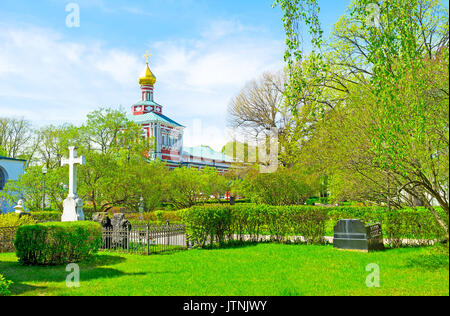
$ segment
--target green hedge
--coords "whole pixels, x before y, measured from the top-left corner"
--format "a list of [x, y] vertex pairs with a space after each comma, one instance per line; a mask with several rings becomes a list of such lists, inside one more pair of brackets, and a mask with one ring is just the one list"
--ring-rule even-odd
[[382, 224], [384, 238], [388, 239], [392, 247], [401, 247], [403, 239], [414, 239], [419, 244], [427, 244], [429, 240], [444, 239], [446, 235], [442, 228], [437, 223], [429, 211], [425, 209], [405, 209], [388, 212], [386, 208], [378, 207], [322, 207], [302, 205], [298, 206], [276, 206], [249, 204], [244, 204], [232, 206], [219, 204], [216, 205], [195, 206], [189, 209], [179, 211], [186, 225], [189, 238], [194, 244], [202, 247], [211, 242], [216, 242], [220, 244], [236, 239], [243, 240], [244, 235], [249, 236], [251, 241], [259, 241], [269, 234], [271, 239], [278, 242], [284, 242], [289, 241], [288, 236], [304, 236], [307, 243], [320, 243], [324, 242], [322, 237], [331, 233], [335, 224], [341, 219], [360, 219], [367, 224], [378, 222]]
[[[371, 223], [380, 222], [382, 226], [384, 237], [390, 241], [391, 246], [396, 247], [401, 246], [403, 239], [414, 239], [420, 244], [427, 244], [428, 240], [441, 239], [446, 239], [446, 234], [438, 224], [430, 211], [425, 208], [407, 208], [399, 210], [393, 210], [389, 212], [386, 208], [380, 207], [356, 207], [344, 206], [342, 207], [334, 207], [329, 212], [330, 219], [334, 225], [339, 220], [345, 218], [355, 218], [363, 220], [366, 223]], [[438, 208], [438, 211], [446, 221], [448, 226], [448, 217], [443, 210]]]
[[226, 241], [230, 241], [235, 239], [243, 240], [245, 235], [249, 236], [251, 241], [258, 241], [262, 240], [264, 235], [270, 235], [272, 240], [280, 242], [287, 241], [287, 236], [299, 235], [304, 236], [307, 243], [321, 243], [325, 232], [325, 225], [327, 218], [327, 212], [321, 209], [311, 207], [309, 208], [290, 206], [279, 207], [266, 205], [246, 205], [242, 204], [233, 206], [225, 205], [201, 206], [195, 206], [189, 209], [182, 211], [183, 220], [186, 225], [189, 239], [196, 245], [202, 247], [210, 242], [222, 244]]
[[168, 220], [173, 223], [177, 222], [181, 222], [181, 218], [178, 211], [152, 211], [154, 212], [134, 213], [127, 213], [125, 214], [127, 219], [131, 221], [137, 221], [141, 219], [141, 217], [143, 221], [157, 222], [158, 221], [165, 223]]
[[101, 227], [98, 223], [90, 222], [56, 223], [57, 222], [22, 226], [18, 228], [14, 244], [16, 249], [16, 253], [20, 263], [26, 265], [58, 265], [79, 262], [88, 258], [98, 250], [101, 244], [101, 238], [102, 236]]
[[58, 211], [39, 211], [35, 212], [30, 212], [32, 218], [39, 222], [56, 222], [61, 220], [62, 213]]

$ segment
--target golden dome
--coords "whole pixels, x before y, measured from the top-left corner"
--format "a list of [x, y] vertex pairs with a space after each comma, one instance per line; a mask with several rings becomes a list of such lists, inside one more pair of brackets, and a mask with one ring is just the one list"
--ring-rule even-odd
[[139, 78], [139, 81], [140, 85], [151, 85], [151, 86], [155, 84], [156, 82], [156, 78], [152, 72], [151, 71], [149, 67], [148, 62], [147, 63], [147, 67], [145, 77], [143, 77]]

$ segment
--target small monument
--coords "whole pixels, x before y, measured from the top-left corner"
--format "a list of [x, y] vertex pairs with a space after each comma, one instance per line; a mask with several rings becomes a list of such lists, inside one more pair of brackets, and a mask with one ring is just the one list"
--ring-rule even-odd
[[120, 213], [114, 214], [111, 220], [106, 212], [100, 212], [98, 213], [94, 213], [92, 219], [95, 222], [99, 223], [102, 227], [103, 231], [103, 235], [102, 239], [104, 248], [108, 249], [123, 248], [127, 248], [129, 240], [129, 235], [131, 231], [132, 227], [131, 223], [125, 218], [124, 214]]
[[63, 158], [61, 160], [61, 166], [69, 165], [69, 190], [68, 197], [64, 200], [63, 205], [64, 209], [61, 221], [66, 222], [82, 221], [85, 219], [82, 207], [83, 207], [83, 202], [77, 195], [77, 164], [84, 165], [85, 163], [85, 157], [77, 157], [77, 147], [71, 146], [73, 147], [69, 147], [69, 159]]
[[361, 220], [355, 219], [342, 219], [334, 226], [334, 238], [333, 243], [335, 248], [349, 250], [354, 250], [366, 252], [377, 250], [383, 250], [384, 248], [381, 224], [375, 224], [366, 226]]
[[21, 200], [19, 200], [17, 205], [15, 206], [14, 207], [15, 213], [20, 215], [21, 214], [25, 212], [25, 209], [23, 205], [23, 201]]

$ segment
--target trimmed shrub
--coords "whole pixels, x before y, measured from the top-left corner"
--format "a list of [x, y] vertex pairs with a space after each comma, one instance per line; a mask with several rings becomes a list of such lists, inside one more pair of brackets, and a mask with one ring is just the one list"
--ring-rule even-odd
[[[389, 240], [390, 246], [395, 247], [400, 247], [404, 239], [414, 240], [416, 245], [428, 244], [430, 240], [434, 240], [445, 239], [446, 235], [442, 228], [438, 224], [429, 210], [422, 208], [407, 208], [399, 210], [392, 210], [390, 213], [386, 208], [380, 207], [357, 207], [346, 206], [342, 207], [335, 207], [331, 208], [328, 214], [333, 225], [341, 219], [348, 218], [362, 219], [366, 224], [378, 222], [382, 224], [383, 233], [385, 238]], [[448, 224], [448, 215], [446, 218]]]
[[11, 285], [14, 282], [7, 280], [6, 280], [4, 276], [0, 274], [0, 296], [9, 296], [11, 293], [9, 289]]
[[182, 216], [186, 225], [187, 230], [190, 241], [203, 248], [209, 240], [212, 244], [215, 240], [220, 244], [224, 243], [226, 237], [230, 237], [233, 220], [232, 222], [231, 206], [227, 205], [214, 205], [212, 206], [195, 206], [182, 212]]
[[16, 253], [20, 263], [26, 265], [58, 265], [79, 262], [88, 258], [92, 255], [97, 252], [101, 244], [102, 234], [100, 224], [93, 222], [82, 222], [60, 223], [47, 223], [21, 226], [17, 231], [16, 238], [14, 242], [16, 249]]
[[302, 236], [305, 238], [305, 242], [308, 243], [317, 244], [323, 242], [323, 236], [325, 236], [326, 230], [326, 223], [329, 219], [328, 214], [328, 210], [325, 208], [314, 207], [300, 206], [292, 206], [290, 207], [285, 207], [288, 209], [289, 213], [288, 217], [291, 223], [291, 227], [290, 231], [293, 235]]
[[308, 243], [320, 243], [325, 233], [325, 225], [327, 218], [327, 212], [322, 209], [298, 207], [299, 206], [281, 207], [265, 205], [246, 204], [232, 206], [219, 204], [220, 205], [198, 206], [187, 209], [182, 212], [183, 221], [186, 225], [189, 239], [196, 245], [203, 247], [209, 242], [211, 243], [216, 242], [220, 245], [226, 241], [230, 241], [236, 239], [243, 241], [245, 235], [249, 236], [251, 241], [261, 241], [263, 235], [270, 235], [271, 240], [278, 242], [286, 242], [288, 236], [297, 235], [303, 235]]
[[286, 242], [290, 236], [303, 236], [306, 243], [324, 243], [323, 237], [327, 232], [326, 227], [330, 229], [341, 219], [359, 219], [368, 224], [378, 222], [382, 224], [384, 238], [388, 239], [392, 247], [400, 247], [405, 239], [414, 240], [415, 245], [428, 244], [430, 240], [445, 239], [445, 233], [427, 209], [405, 209], [388, 212], [384, 207], [323, 207], [303, 205], [293, 206], [277, 206], [249, 204], [243, 204], [232, 206], [221, 204], [197, 206], [179, 212], [186, 226], [189, 239], [196, 245], [202, 247], [209, 243], [218, 242], [219, 244], [236, 239], [243, 241], [245, 236], [252, 241], [260, 241], [264, 235], [270, 235], [271, 240], [278, 242]]
[[15, 213], [8, 213], [6, 214], [0, 214], [0, 228], [5, 227], [16, 227], [29, 224], [33, 224], [37, 222], [36, 221], [32, 216], [24, 215], [21, 216]]
[[7, 252], [14, 252], [15, 250], [13, 242], [16, 235], [17, 227], [24, 225], [31, 224], [35, 224], [36, 222], [31, 216], [27, 215], [23, 215], [21, 216], [15, 213], [10, 213], [6, 214], [0, 214], [0, 253]]
[[31, 215], [36, 221], [41, 222], [56, 222], [61, 220], [62, 213], [57, 211], [43, 211], [45, 212], [39, 211], [41, 212], [31, 212]]
[[179, 214], [179, 211], [156, 211], [152, 212], [145, 212], [141, 214], [139, 213], [127, 213], [125, 214], [127, 218], [131, 221], [136, 221], [141, 219], [141, 217], [143, 221], [157, 222], [156, 221], [164, 222], [168, 220], [171, 222], [181, 222], [181, 218]]

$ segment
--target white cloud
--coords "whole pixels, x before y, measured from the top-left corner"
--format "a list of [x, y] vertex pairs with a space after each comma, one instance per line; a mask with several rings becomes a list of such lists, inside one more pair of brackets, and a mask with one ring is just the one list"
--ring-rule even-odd
[[23, 116], [39, 124], [50, 123], [58, 123], [84, 120], [86, 114], [101, 105], [109, 105], [114, 106], [131, 103], [138, 98], [138, 88], [136, 84], [137, 77], [142, 68], [142, 63], [133, 53], [104, 48], [100, 42], [84, 43], [71, 42], [63, 39], [61, 35], [50, 30], [33, 27], [25, 29], [0, 28], [0, 115], [9, 115], [13, 112], [17, 116]]
[[[126, 109], [140, 97], [137, 79], [145, 71], [141, 53], [120, 49], [108, 48], [100, 41], [83, 42], [71, 41], [54, 31], [36, 27], [20, 28], [0, 27], [0, 116], [22, 116], [35, 122], [39, 125], [51, 123], [82, 122], [87, 113], [101, 106], [122, 106]], [[155, 94], [156, 101], [164, 106], [163, 113], [187, 127], [186, 146], [205, 144], [219, 150], [225, 143], [226, 110], [229, 101], [242, 87], [246, 82], [269, 70], [279, 70], [282, 66], [283, 42], [272, 39], [262, 30], [244, 26], [236, 21], [217, 21], [208, 26], [198, 39], [175, 39], [159, 42], [151, 42], [143, 50], [150, 48], [153, 56], [150, 61], [152, 70], [158, 79]], [[191, 126], [196, 119], [201, 120], [204, 132], [190, 134]]]
[[[189, 146], [207, 144], [218, 150], [226, 143], [226, 112], [229, 101], [248, 81], [257, 77], [265, 71], [274, 71], [282, 68], [283, 41], [271, 39], [263, 30], [244, 26], [235, 21], [218, 21], [209, 26], [200, 38], [195, 40], [172, 40], [164, 42], [150, 43], [153, 48], [152, 52], [155, 57], [152, 61], [153, 71], [158, 78], [157, 97], [166, 106], [164, 110], [180, 117], [187, 117], [189, 122], [195, 119], [201, 119], [205, 133], [192, 133], [184, 139]], [[186, 132], [189, 134], [189, 126]]]

